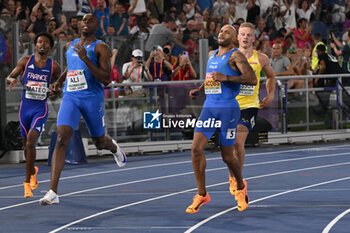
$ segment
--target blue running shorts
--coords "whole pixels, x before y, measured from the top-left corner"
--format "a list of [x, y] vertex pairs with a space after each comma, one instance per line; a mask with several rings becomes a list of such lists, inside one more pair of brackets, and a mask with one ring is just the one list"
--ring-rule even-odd
[[96, 138], [102, 136], [105, 132], [104, 115], [103, 104], [103, 100], [90, 98], [82, 98], [80, 99], [72, 97], [63, 97], [63, 98], [58, 115], [57, 120], [57, 126], [65, 125], [66, 126], [70, 126], [74, 131], [79, 124], [81, 116], [82, 116], [88, 128], [89, 132], [91, 136]]
[[20, 109], [19, 113], [20, 127], [21, 135], [23, 138], [27, 138], [30, 129], [36, 130], [39, 134], [40, 135], [43, 129], [43, 128], [48, 116], [48, 109], [47, 102], [45, 101], [37, 103], [32, 102], [28, 101], [21, 101]]
[[[234, 104], [234, 101], [229, 101], [223, 104], [211, 103], [207, 101], [204, 104], [201, 114], [198, 120], [202, 122], [208, 122], [208, 124], [204, 124], [199, 128], [197, 123], [194, 132], [199, 132], [206, 136], [208, 141], [218, 128], [219, 131], [219, 137], [220, 141], [219, 142], [221, 146], [230, 146], [234, 145], [236, 136], [237, 126], [238, 121], [240, 117], [240, 110], [238, 104]], [[212, 122], [217, 121], [221, 121], [221, 127], [216, 128], [214, 123]], [[205, 125], [209, 125], [209, 127], [204, 127]]]

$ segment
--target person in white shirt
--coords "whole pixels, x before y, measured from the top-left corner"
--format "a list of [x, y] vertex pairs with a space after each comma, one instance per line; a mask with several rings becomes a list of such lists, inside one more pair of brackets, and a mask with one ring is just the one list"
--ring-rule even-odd
[[[150, 73], [148, 68], [145, 66], [145, 62], [143, 60], [143, 53], [140, 49], [137, 49], [133, 50], [132, 55], [131, 62], [126, 63], [123, 65], [122, 72], [124, 79], [123, 83], [137, 83], [142, 82], [148, 80], [148, 81], [152, 81], [153, 79]], [[132, 89], [133, 94], [143, 94], [145, 93], [145, 89], [141, 86], [131, 86], [131, 91]]]
[[[298, 8], [296, 11], [298, 18], [304, 18], [308, 20], [308, 22], [310, 22], [310, 18], [312, 13], [315, 11], [317, 6], [318, 6], [319, 0], [315, 0], [315, 2], [310, 6], [308, 1], [306, 0], [302, 0], [301, 4], [301, 8]], [[294, 0], [296, 1], [295, 4], [298, 5], [299, 1], [300, 0]]]

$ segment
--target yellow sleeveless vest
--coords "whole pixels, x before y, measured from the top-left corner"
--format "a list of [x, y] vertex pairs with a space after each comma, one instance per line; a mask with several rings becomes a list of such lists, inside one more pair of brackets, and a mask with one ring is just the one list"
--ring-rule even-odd
[[238, 101], [241, 110], [248, 108], [259, 108], [260, 104], [259, 103], [259, 93], [260, 79], [260, 75], [262, 68], [259, 61], [258, 56], [258, 52], [255, 50], [253, 50], [253, 54], [252, 55], [248, 60], [249, 63], [255, 72], [257, 79], [257, 85], [245, 85], [241, 84], [240, 94], [236, 96], [237, 101]]

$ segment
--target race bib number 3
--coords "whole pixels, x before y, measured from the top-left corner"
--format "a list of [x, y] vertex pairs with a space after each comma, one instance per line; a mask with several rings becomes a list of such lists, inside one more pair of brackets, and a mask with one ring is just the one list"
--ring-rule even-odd
[[245, 85], [241, 84], [240, 91], [239, 95], [249, 96], [254, 94], [254, 92], [255, 86], [251, 85]]
[[205, 90], [205, 94], [221, 94], [222, 92], [221, 86], [221, 82], [219, 81], [214, 81], [211, 73], [207, 73], [206, 75], [205, 86], [204, 85]]
[[47, 83], [45, 82], [28, 81], [28, 82], [26, 85], [26, 87], [25, 98], [29, 99], [40, 100], [45, 100], [47, 96]]
[[87, 89], [88, 87], [84, 73], [84, 71], [82, 70], [76, 70], [72, 71], [68, 71], [67, 74], [67, 91], [70, 92], [76, 91], [83, 90]]

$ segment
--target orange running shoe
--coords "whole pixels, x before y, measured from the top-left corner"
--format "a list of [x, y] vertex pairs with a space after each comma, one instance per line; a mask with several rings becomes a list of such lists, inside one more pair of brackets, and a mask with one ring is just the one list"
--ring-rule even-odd
[[249, 197], [247, 193], [247, 183], [244, 179], [243, 181], [245, 186], [242, 190], [238, 190], [238, 188], [235, 193], [235, 200], [237, 200], [237, 204], [239, 212], [240, 211], [245, 211], [243, 210], [247, 209], [249, 202]]
[[232, 195], [235, 196], [235, 193], [237, 189], [237, 183], [235, 177], [229, 177], [229, 190]]
[[38, 167], [35, 166], [34, 169], [35, 167], [35, 174], [33, 175], [31, 175], [30, 180], [31, 189], [34, 190], [38, 187], [38, 181], [36, 176], [38, 172], [39, 168], [38, 170]]
[[191, 214], [194, 213], [198, 212], [201, 206], [211, 201], [211, 199], [208, 193], [204, 196], [202, 196], [198, 194], [195, 195], [193, 199], [193, 203], [186, 209], [186, 212]]
[[24, 185], [24, 197], [27, 198], [33, 197], [33, 194], [31, 190], [31, 186], [30, 183], [25, 182], [23, 183]]

